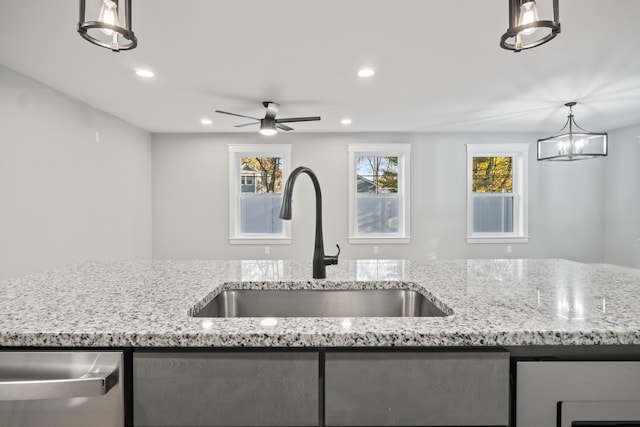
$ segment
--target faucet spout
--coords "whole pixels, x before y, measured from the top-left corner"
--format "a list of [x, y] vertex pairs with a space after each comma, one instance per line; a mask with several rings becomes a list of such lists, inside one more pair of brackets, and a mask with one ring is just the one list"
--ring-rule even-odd
[[322, 196], [319, 182], [314, 172], [308, 167], [302, 166], [293, 170], [286, 183], [283, 194], [283, 199], [279, 216], [282, 220], [290, 220], [292, 217], [292, 195], [295, 182], [298, 176], [304, 173], [309, 176], [313, 183], [315, 191], [316, 213], [315, 238], [313, 260], [313, 278], [320, 279], [326, 278], [326, 265], [333, 265], [338, 264], [338, 258], [340, 251], [338, 244], [338, 253], [334, 256], [326, 256], [324, 251], [322, 221]]

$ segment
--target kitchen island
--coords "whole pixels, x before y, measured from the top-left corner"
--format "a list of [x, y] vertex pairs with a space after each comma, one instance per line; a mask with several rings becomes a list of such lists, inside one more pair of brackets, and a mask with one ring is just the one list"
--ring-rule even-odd
[[[311, 280], [311, 263], [288, 261], [143, 261], [87, 262], [0, 282], [0, 357], [3, 352], [44, 352], [46, 359], [55, 353], [96, 351], [121, 355], [124, 366], [119, 394], [105, 391], [107, 397], [124, 403], [124, 420], [115, 420], [118, 426], [384, 426], [504, 426], [529, 427], [552, 424], [561, 416], [580, 420], [589, 419], [621, 421], [640, 419], [640, 276], [640, 271], [607, 265], [585, 264], [560, 259], [421, 261], [391, 260], [353, 260], [328, 268], [326, 280]], [[194, 317], [195, 313], [227, 289], [407, 289], [421, 293], [445, 316], [423, 317]], [[67, 414], [66, 399], [59, 399], [59, 414]], [[593, 401], [599, 401], [598, 411], [593, 413]], [[86, 402], [102, 401], [96, 396]]]
[[[529, 259], [525, 260], [458, 260], [426, 261], [382, 260], [347, 260], [329, 268], [325, 280], [312, 280], [310, 262], [284, 261], [135, 261], [87, 262], [0, 282], [0, 345], [22, 347], [412, 347], [606, 345], [640, 345], [640, 271], [607, 265], [585, 264], [559, 259]], [[225, 288], [292, 288], [387, 288], [408, 287], [419, 290], [451, 315], [443, 317], [326, 318], [277, 318], [267, 323], [260, 318], [195, 318], [192, 314]]]

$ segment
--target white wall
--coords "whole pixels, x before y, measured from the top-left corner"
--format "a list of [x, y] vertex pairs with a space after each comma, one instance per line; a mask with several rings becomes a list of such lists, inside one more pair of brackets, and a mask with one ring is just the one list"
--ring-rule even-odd
[[640, 268], [640, 124], [622, 129], [616, 130], [609, 133], [609, 152], [606, 163], [605, 205], [605, 262], [629, 267]]
[[[39, 270], [89, 259], [139, 259], [151, 257], [151, 137], [149, 133], [70, 98], [20, 74], [0, 66], [0, 278], [6, 278]], [[100, 142], [95, 142], [95, 132], [100, 132]]]
[[[195, 258], [200, 259], [280, 258], [310, 259], [313, 241], [314, 213], [312, 184], [305, 176], [296, 183], [292, 245], [270, 245], [271, 255], [264, 255], [264, 246], [228, 244], [228, 184], [227, 143], [289, 143], [293, 145], [292, 164], [309, 166], [318, 174], [324, 191], [325, 247], [329, 254], [339, 242], [345, 258], [412, 258], [560, 257], [589, 262], [605, 262], [640, 268], [640, 137], [640, 125], [610, 132], [610, 155], [605, 159], [569, 163], [535, 162], [535, 141], [539, 134], [314, 134], [290, 133], [270, 139], [254, 134], [150, 134], [66, 96], [0, 65], [0, 279], [87, 259]], [[348, 245], [347, 240], [347, 145], [351, 143], [412, 143], [412, 243], [407, 245], [379, 245], [379, 254], [373, 254], [372, 245]], [[465, 143], [527, 142], [531, 144], [530, 165], [530, 243], [512, 245], [512, 254], [506, 254], [506, 245], [466, 244]], [[95, 141], [95, 132], [100, 132], [100, 142]]]
[[[601, 262], [603, 258], [604, 221], [603, 190], [604, 159], [567, 163], [536, 162], [535, 157], [535, 142], [539, 135], [525, 134], [415, 134], [405, 133], [383, 134], [306, 134], [293, 132], [268, 139], [257, 134], [153, 134], [153, 258], [158, 259], [241, 259], [311, 259], [314, 233], [314, 193], [310, 180], [302, 176], [296, 183], [293, 212], [293, 241], [292, 245], [270, 246], [271, 255], [265, 255], [264, 246], [232, 245], [228, 244], [228, 143], [292, 143], [292, 167], [304, 165], [314, 170], [319, 178], [323, 193], [325, 250], [333, 254], [336, 243], [340, 244], [344, 258], [451, 258], [560, 257], [589, 262]], [[372, 245], [350, 245], [347, 241], [347, 147], [351, 143], [408, 143], [412, 144], [411, 163], [411, 219], [412, 243], [405, 245], [379, 245], [379, 253], [374, 256]], [[530, 243], [512, 245], [512, 253], [508, 255], [504, 244], [466, 244], [466, 143], [500, 143], [504, 142], [530, 143]]]

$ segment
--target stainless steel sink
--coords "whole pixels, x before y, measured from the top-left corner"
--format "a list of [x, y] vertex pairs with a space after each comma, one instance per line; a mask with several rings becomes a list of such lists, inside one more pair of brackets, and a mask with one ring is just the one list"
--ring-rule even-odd
[[197, 317], [442, 317], [448, 315], [423, 295], [413, 290], [403, 289], [376, 290], [372, 289], [342, 290], [311, 290], [289, 289], [287, 290], [226, 290], [217, 295], [213, 300], [193, 315]]

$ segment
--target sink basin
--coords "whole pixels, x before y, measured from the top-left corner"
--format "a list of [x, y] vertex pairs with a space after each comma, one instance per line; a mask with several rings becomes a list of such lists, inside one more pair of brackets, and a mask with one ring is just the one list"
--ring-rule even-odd
[[284, 290], [226, 290], [217, 295], [214, 299], [193, 315], [197, 317], [442, 317], [448, 315], [418, 291], [404, 289], [387, 289], [383, 290], [371, 289], [328, 290], [288, 289]]

